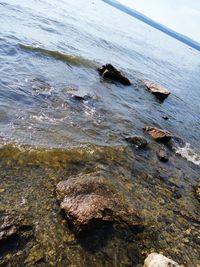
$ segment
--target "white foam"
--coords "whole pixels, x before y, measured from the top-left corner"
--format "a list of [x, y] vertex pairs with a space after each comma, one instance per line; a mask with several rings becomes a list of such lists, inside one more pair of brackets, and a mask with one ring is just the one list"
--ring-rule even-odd
[[177, 147], [175, 151], [176, 153], [180, 155], [184, 158], [191, 162], [192, 162], [196, 165], [200, 166], [200, 154], [199, 154], [193, 149], [192, 149], [190, 144], [188, 143], [186, 143], [184, 147]]
[[54, 117], [52, 118], [49, 116], [43, 113], [41, 113], [37, 115], [33, 115], [30, 117], [36, 121], [41, 122], [48, 121], [50, 123], [62, 122], [65, 118], [64, 117], [62, 118], [54, 118]]

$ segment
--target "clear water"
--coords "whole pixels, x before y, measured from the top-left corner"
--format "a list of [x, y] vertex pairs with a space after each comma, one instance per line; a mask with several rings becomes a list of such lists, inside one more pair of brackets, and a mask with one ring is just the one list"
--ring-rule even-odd
[[[143, 266], [144, 258], [153, 251], [161, 252], [186, 266], [197, 266], [199, 258], [199, 203], [194, 194], [199, 175], [199, 165], [200, 100], [200, 53], [98, 0], [55, 1], [51, 0], [9, 1], [0, 0], [0, 196], [0, 220], [6, 216], [19, 220], [19, 215], [23, 224], [31, 224], [34, 230], [34, 237], [24, 246], [19, 242], [17, 250], [15, 240], [4, 248], [0, 245], [0, 265], [13, 266], [114, 266]], [[55, 191], [56, 184], [72, 175], [96, 171], [108, 172], [113, 183], [124, 195], [134, 208], [138, 209], [144, 221], [144, 229], [137, 232], [115, 230], [98, 249], [99, 236], [88, 236], [81, 240], [77, 239], [66, 223], [60, 210]], [[168, 163], [161, 163], [155, 154], [161, 146], [150, 139], [141, 129], [147, 124], [161, 127], [171, 132], [184, 142], [175, 144], [175, 152], [168, 148], [170, 159]], [[104, 63], [111, 63], [124, 72], [132, 82], [132, 86], [127, 87], [104, 81], [100, 78], [96, 69]], [[159, 83], [172, 92], [162, 105], [140, 84], [143, 78]], [[149, 142], [147, 150], [142, 151], [130, 147], [123, 138], [130, 135], [143, 135]], [[88, 96], [85, 101], [74, 100], [73, 95]], [[164, 120], [162, 116], [167, 116], [169, 120]]]

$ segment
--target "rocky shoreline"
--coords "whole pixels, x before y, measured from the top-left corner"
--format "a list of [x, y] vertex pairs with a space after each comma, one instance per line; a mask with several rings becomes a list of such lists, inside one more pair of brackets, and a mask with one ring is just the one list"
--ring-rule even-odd
[[[199, 239], [200, 216], [199, 203], [199, 167], [185, 160], [174, 152], [174, 143], [184, 141], [163, 129], [149, 125], [141, 129], [141, 136], [130, 136], [122, 135], [121, 140], [122, 145], [114, 146], [103, 146], [84, 144], [71, 149], [43, 149], [26, 146], [19, 146], [9, 143], [0, 147], [0, 169], [1, 173], [0, 194], [2, 201], [0, 209], [0, 266], [104, 266], [123, 266], [154, 267], [177, 266], [194, 267], [198, 266], [200, 244]], [[99, 69], [100, 76], [107, 82], [119, 82], [125, 85], [131, 85], [131, 81], [109, 63]], [[164, 101], [169, 93], [158, 86], [146, 84], [159, 94], [159, 99]], [[73, 101], [79, 102], [90, 101], [89, 97], [70, 94], [69, 98]]]
[[[1, 242], [6, 245], [1, 252], [1, 265], [10, 266], [24, 264], [24, 266], [63, 266], [64, 259], [76, 266], [85, 266], [87, 261], [88, 266], [104, 266], [104, 254], [110, 255], [105, 264], [121, 266], [143, 266], [144, 260], [152, 251], [166, 255], [184, 266], [197, 266], [198, 262], [199, 203], [196, 193], [195, 187], [198, 180], [198, 167], [194, 168], [193, 164], [187, 163], [166, 146], [169, 162], [161, 162], [156, 154], [159, 149], [163, 148], [163, 144], [157, 144], [149, 140], [147, 146], [142, 148], [129, 144], [123, 147], [110, 147], [87, 146], [69, 151], [44, 151], [24, 149], [10, 146], [1, 148], [0, 154], [1, 182], [1, 212], [3, 220], [1, 224]], [[133, 225], [124, 223], [133, 214], [132, 209], [137, 210], [137, 220], [133, 220]], [[68, 219], [80, 220], [75, 229]], [[95, 183], [97, 173], [104, 174], [99, 183]], [[92, 217], [97, 218], [99, 223], [87, 224]], [[88, 225], [83, 232], [77, 235], [82, 224]], [[116, 257], [116, 247], [122, 252], [117, 252], [117, 264], [113, 257]], [[80, 255], [84, 255], [85, 262], [81, 264]], [[70, 186], [70, 191], [65, 191], [66, 186]], [[70, 211], [71, 216], [66, 220], [66, 216]], [[60, 211], [60, 203], [65, 212]], [[94, 210], [90, 208], [95, 203]], [[81, 199], [81, 206], [77, 205]], [[95, 197], [90, 199], [91, 194]], [[128, 214], [124, 213], [127, 208]]]

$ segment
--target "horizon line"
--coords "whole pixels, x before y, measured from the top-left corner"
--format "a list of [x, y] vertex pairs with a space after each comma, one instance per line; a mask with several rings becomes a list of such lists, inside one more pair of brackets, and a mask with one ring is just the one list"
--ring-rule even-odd
[[199, 51], [200, 51], [200, 43], [194, 40], [187, 36], [177, 32], [168, 27], [163, 25], [158, 22], [157, 22], [143, 14], [115, 0], [101, 0], [104, 2], [110, 5], [127, 14], [143, 22], [156, 29], [185, 44]]

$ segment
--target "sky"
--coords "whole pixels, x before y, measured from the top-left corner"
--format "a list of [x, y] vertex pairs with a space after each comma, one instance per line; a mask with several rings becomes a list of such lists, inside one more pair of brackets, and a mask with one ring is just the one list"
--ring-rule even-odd
[[152, 19], [168, 27], [177, 32], [185, 35], [200, 43], [200, 0], [117, 0], [121, 3], [138, 11]]

